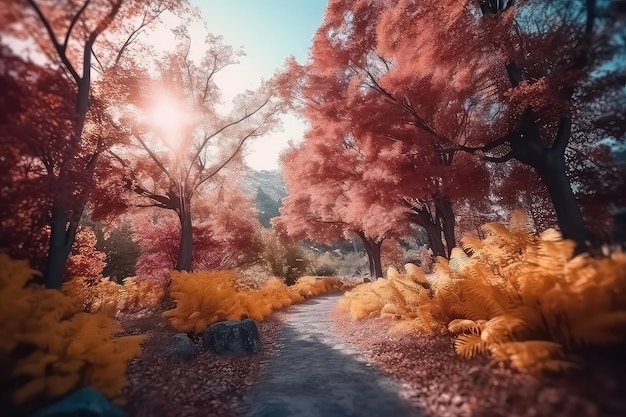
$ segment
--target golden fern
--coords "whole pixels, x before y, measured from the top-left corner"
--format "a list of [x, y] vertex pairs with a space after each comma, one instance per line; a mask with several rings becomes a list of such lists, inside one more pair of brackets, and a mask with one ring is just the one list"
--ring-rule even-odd
[[302, 277], [290, 288], [276, 278], [272, 277], [259, 289], [240, 289], [238, 273], [231, 271], [203, 272], [193, 273], [173, 271], [170, 293], [177, 307], [162, 314], [169, 319], [172, 326], [179, 331], [199, 333], [212, 324], [226, 320], [239, 320], [245, 318], [260, 320], [269, 315], [274, 310], [304, 301], [308, 297], [339, 290], [343, 284], [337, 277], [325, 277], [321, 279], [314, 277]]
[[439, 257], [432, 274], [424, 279], [429, 283], [429, 290], [418, 289], [419, 285], [408, 285], [415, 273], [405, 276], [393, 273], [388, 281], [365, 284], [346, 294], [344, 305], [353, 311], [361, 309], [357, 317], [379, 316], [381, 310], [403, 314], [401, 318], [412, 321], [410, 328], [428, 331], [446, 327], [451, 333], [458, 333], [454, 348], [465, 357], [489, 351], [496, 360], [510, 363], [515, 368], [529, 372], [566, 369], [574, 365], [565, 359], [564, 352], [585, 345], [626, 343], [626, 254], [618, 252], [597, 260], [586, 254], [573, 257], [575, 242], [562, 239], [558, 232], [549, 229], [537, 236], [523, 213], [515, 211], [508, 226], [492, 223], [482, 226], [487, 237], [481, 240], [466, 237], [462, 240], [465, 251], [455, 248], [449, 261]]
[[[119, 396], [125, 384], [125, 371], [128, 360], [140, 354], [140, 344], [145, 340], [145, 336], [115, 337], [121, 330], [119, 323], [112, 317], [113, 309], [107, 308], [95, 313], [83, 313], [81, 303], [57, 290], [45, 289], [39, 285], [27, 284], [31, 277], [36, 274], [25, 261], [14, 261], [4, 254], [0, 254], [0, 314], [3, 318], [0, 322], [0, 363], [11, 365], [0, 371], [3, 380], [10, 381], [12, 404], [6, 406], [17, 409], [25, 403], [30, 407], [60, 396], [82, 386], [94, 386], [110, 397]], [[24, 357], [23, 351], [31, 352]]]

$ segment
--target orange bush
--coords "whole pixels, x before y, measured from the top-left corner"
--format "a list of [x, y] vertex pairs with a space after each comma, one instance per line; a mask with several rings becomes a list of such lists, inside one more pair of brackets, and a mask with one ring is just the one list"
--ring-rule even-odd
[[232, 271], [205, 272], [191, 273], [173, 271], [170, 289], [170, 294], [176, 303], [176, 308], [165, 312], [164, 316], [169, 318], [173, 327], [179, 331], [200, 333], [208, 326], [217, 322], [227, 320], [239, 320], [245, 318], [261, 320], [269, 315], [273, 311], [297, 303], [303, 302], [306, 298], [341, 289], [341, 282], [338, 278], [326, 277], [319, 279], [315, 277], [301, 277], [294, 286], [289, 287], [273, 276], [261, 288], [254, 290], [240, 290], [237, 283], [238, 279], [237, 273]]
[[11, 389], [0, 393], [0, 409], [22, 409], [40, 406], [67, 393], [84, 386], [95, 387], [111, 398], [118, 396], [126, 383], [125, 374], [127, 361], [141, 353], [140, 344], [145, 340], [145, 336], [115, 337], [121, 330], [119, 322], [112, 317], [112, 309], [105, 308], [95, 313], [86, 313], [75, 299], [57, 291], [28, 283], [37, 272], [29, 268], [27, 261], [16, 261], [0, 253], [0, 345], [0, 382]]

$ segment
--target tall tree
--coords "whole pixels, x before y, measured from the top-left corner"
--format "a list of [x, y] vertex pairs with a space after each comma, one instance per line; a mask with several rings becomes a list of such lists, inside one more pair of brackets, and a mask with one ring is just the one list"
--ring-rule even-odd
[[[247, 91], [234, 99], [230, 113], [224, 116], [220, 111], [220, 88], [214, 79], [224, 68], [236, 62], [239, 52], [222, 43], [222, 38], [209, 34], [202, 45], [205, 52], [198, 63], [190, 57], [191, 40], [182, 28], [177, 33], [181, 42], [176, 51], [169, 53], [157, 62], [156, 76], [129, 84], [138, 88], [122, 91], [121, 96], [126, 103], [111, 103], [122, 108], [128, 116], [121, 120], [134, 140], [134, 146], [113, 154], [125, 176], [126, 187], [141, 198], [136, 204], [175, 211], [180, 223], [180, 233], [176, 269], [189, 271], [193, 263], [193, 206], [195, 197], [229, 170], [235, 171], [241, 167], [241, 152], [248, 140], [267, 134], [277, 124], [282, 105], [272, 95], [271, 81], [263, 85], [256, 91]], [[146, 70], [136, 76], [141, 80], [149, 72]], [[121, 72], [120, 77], [128, 78], [127, 74]]]
[[[437, 70], [449, 80], [462, 80], [468, 87], [460, 97], [470, 102], [479, 98], [480, 105], [473, 110], [469, 121], [483, 121], [482, 133], [469, 135], [458, 149], [481, 152], [484, 159], [494, 162], [504, 162], [514, 159], [530, 167], [536, 172], [548, 191], [563, 236], [576, 241], [578, 250], [584, 250], [588, 243], [588, 235], [580, 207], [573, 191], [570, 179], [579, 166], [572, 161], [571, 152], [577, 149], [589, 158], [597, 154], [594, 150], [602, 138], [594, 121], [603, 116], [597, 112], [601, 105], [612, 114], [623, 113], [618, 103], [623, 102], [624, 93], [608, 86], [623, 77], [623, 67], [607, 64], [615, 59], [614, 28], [610, 19], [598, 20], [599, 10], [596, 1], [559, 0], [548, 3], [541, 1], [438, 1], [440, 8], [436, 9], [425, 3], [399, 2], [384, 12], [379, 25], [379, 49], [385, 57], [394, 56], [397, 66], [410, 65], [419, 69], [435, 62]], [[577, 132], [594, 125], [595, 132], [576, 142]], [[421, 24], [409, 25], [410, 20]]]
[[[308, 238], [324, 243], [344, 237], [350, 238], [355, 234], [361, 238], [367, 253], [372, 278], [382, 277], [381, 244], [386, 238], [399, 237], [407, 233], [407, 208], [387, 198], [386, 187], [395, 180], [387, 176], [385, 171], [372, 169], [372, 162], [380, 157], [377, 148], [360, 148], [352, 138], [335, 138], [326, 135], [334, 132], [323, 132], [323, 127], [319, 126], [305, 134], [305, 143], [287, 153], [283, 159], [283, 174], [287, 185], [288, 197], [284, 200], [281, 215], [275, 223], [293, 237]], [[392, 159], [396, 156], [397, 150], [387, 149], [381, 157]]]
[[[100, 155], [113, 142], [111, 136], [102, 132], [92, 132], [104, 126], [97, 119], [106, 116], [93, 108], [94, 98], [92, 70], [96, 67], [102, 76], [110, 68], [115, 66], [144, 29], [155, 22], [160, 14], [167, 9], [176, 10], [180, 5], [181, 1], [161, 1], [146, 3], [127, 0], [104, 0], [75, 2], [41, 1], [30, 0], [24, 1], [12, 0], [3, 5], [4, 11], [0, 14], [2, 33], [26, 40], [37, 46], [40, 54], [59, 76], [66, 76], [74, 86], [65, 93], [65, 100], [73, 106], [73, 113], [51, 121], [50, 126], [59, 125], [69, 126], [68, 131], [62, 133], [63, 151], [55, 150], [54, 158], [38, 155], [44, 165], [53, 160], [54, 164], [49, 166], [49, 175], [56, 179], [47, 190], [51, 199], [49, 213], [50, 236], [44, 278], [47, 287], [59, 288], [64, 280], [66, 262], [75, 239], [79, 223], [94, 184], [93, 177]], [[32, 80], [20, 79], [19, 83], [27, 83]]]
[[[587, 232], [566, 173], [576, 167], [563, 156], [570, 143], [572, 123], [577, 129], [599, 117], [598, 107], [611, 101], [611, 111], [623, 112], [615, 105], [623, 101], [623, 91], [609, 88], [607, 82], [620, 80], [620, 71], [611, 70], [606, 60], [616, 58], [603, 47], [617, 40], [598, 36], [597, 32], [611, 33], [609, 21], [597, 26], [596, 1], [560, 0], [546, 4], [540, 1], [500, 2], [470, 0], [412, 1], [335, 0], [330, 2], [323, 22], [316, 34], [309, 62], [304, 66], [290, 64], [291, 87], [286, 93], [293, 101], [302, 103], [305, 112], [325, 105], [327, 118], [334, 123], [339, 118], [349, 123], [354, 136], [359, 139], [374, 134], [378, 139], [402, 141], [406, 146], [405, 153], [431, 153], [441, 167], [454, 166], [459, 150], [480, 153], [484, 160], [502, 162], [513, 158], [533, 168], [547, 188], [564, 236], [576, 240], [579, 250], [585, 249]], [[432, 197], [441, 218], [453, 221], [451, 198], [439, 192]], [[584, 141], [587, 156], [602, 137], [595, 134]], [[332, 87], [323, 92], [319, 87], [329, 81]], [[609, 124], [616, 125], [615, 117], [608, 117]], [[448, 175], [430, 177], [437, 182]]]
[[[310, 60], [303, 66], [290, 59], [282, 83], [283, 93], [317, 130], [321, 126], [328, 130], [334, 129], [337, 135], [351, 137], [363, 148], [374, 147], [400, 150], [397, 160], [371, 158], [369, 170], [385, 170], [389, 177], [403, 178], [394, 184], [387, 184], [388, 198], [412, 210], [410, 220], [424, 228], [428, 233], [430, 242], [437, 255], [448, 256], [456, 244], [453, 199], [472, 193], [478, 198], [486, 194], [485, 179], [474, 182], [478, 164], [466, 158], [453, 160], [454, 154], [442, 152], [468, 133], [467, 111], [457, 97], [459, 88], [447, 90], [444, 83], [433, 83], [432, 74], [418, 73], [411, 67], [400, 68], [395, 61], [395, 57], [387, 59], [378, 51], [377, 22], [391, 2], [366, 2], [333, 1], [329, 5], [324, 21], [316, 33], [311, 50]], [[458, 175], [464, 165], [467, 171], [464, 175]]]

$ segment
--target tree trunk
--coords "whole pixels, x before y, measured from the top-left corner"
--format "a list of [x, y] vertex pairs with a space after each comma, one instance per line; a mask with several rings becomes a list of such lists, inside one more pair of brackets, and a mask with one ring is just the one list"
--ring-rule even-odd
[[380, 277], [383, 277], [382, 269], [381, 254], [381, 249], [382, 241], [378, 242], [371, 238], [366, 238], [363, 234], [357, 233], [363, 242], [368, 257], [370, 276], [374, 281], [375, 280]]
[[382, 242], [377, 242], [371, 238], [367, 238], [363, 240], [368, 255], [370, 266], [370, 276], [375, 280], [378, 278], [383, 277], [381, 257], [381, 246]]
[[60, 289], [65, 280], [67, 260], [74, 242], [78, 224], [78, 220], [69, 220], [71, 216], [70, 210], [55, 202], [52, 210], [50, 224], [51, 229], [50, 234], [48, 254], [43, 278], [46, 288], [56, 289]]
[[537, 123], [537, 117], [532, 110], [528, 110], [523, 114], [518, 133], [510, 142], [512, 150], [512, 156], [519, 161], [535, 169], [547, 189], [556, 214], [559, 227], [564, 238], [574, 240], [576, 244], [576, 253], [582, 253], [588, 249], [588, 236], [581, 209], [572, 190], [570, 181], [566, 174], [567, 168], [565, 160], [565, 150], [571, 136], [571, 119], [560, 119], [559, 126], [553, 145], [549, 148], [543, 145]]
[[192, 264], [193, 242], [191, 214], [189, 204], [183, 204], [179, 211], [179, 218], [181, 225], [181, 235], [179, 248], [179, 252], [177, 260], [176, 269], [178, 271], [190, 271]]
[[431, 215], [424, 210], [414, 210], [414, 212], [410, 214], [410, 218], [413, 223], [423, 227], [426, 231], [428, 238], [430, 247], [433, 252], [434, 256], [440, 256], [446, 258], [448, 258], [442, 238], [442, 231], [440, 226], [433, 220]]
[[564, 238], [576, 241], [576, 252], [581, 253], [587, 250], [588, 244], [588, 238], [583, 216], [578, 203], [571, 187], [570, 181], [566, 174], [566, 168], [564, 156], [549, 151], [544, 153], [543, 157], [534, 168], [536, 169], [543, 183], [546, 187], [555, 210], [559, 227]]
[[455, 218], [450, 198], [443, 196], [435, 199], [436, 212], [437, 222], [440, 226], [444, 236], [446, 243], [445, 249], [446, 253], [445, 257], [449, 259], [453, 248], [456, 246], [455, 227]]

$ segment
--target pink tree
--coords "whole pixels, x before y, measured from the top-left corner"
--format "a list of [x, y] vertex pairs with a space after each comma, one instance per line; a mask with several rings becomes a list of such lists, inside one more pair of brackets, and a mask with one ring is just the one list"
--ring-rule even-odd
[[[256, 260], [262, 249], [259, 224], [252, 199], [226, 180], [201, 194], [192, 214], [193, 226], [192, 232], [193, 240], [193, 270], [203, 270], [230, 269], [243, 266]], [[137, 271], [139, 275], [167, 281], [171, 271], [176, 266], [180, 234], [180, 223], [175, 213], [155, 209], [136, 210], [132, 217], [133, 221], [133, 235], [141, 249], [141, 254], [137, 262]]]
[[193, 230], [194, 206], [202, 192], [218, 184], [226, 169], [234, 170], [242, 169], [241, 151], [249, 140], [267, 134], [277, 124], [282, 105], [273, 96], [271, 82], [264, 84], [256, 91], [247, 91], [234, 99], [232, 110], [226, 115], [219, 111], [221, 92], [215, 81], [217, 75], [225, 68], [235, 63], [240, 53], [224, 43], [221, 38], [209, 34], [202, 44], [206, 51], [198, 63], [190, 58], [191, 38], [181, 29], [177, 31], [181, 43], [175, 52], [168, 52], [158, 63], [155, 76], [148, 76], [148, 70], [135, 70], [133, 74], [118, 73], [118, 77], [131, 77], [135, 81], [125, 84], [128, 88], [122, 90], [123, 102], [113, 101], [112, 106], [124, 109], [127, 116], [122, 120], [134, 144], [113, 155], [133, 204], [170, 210], [176, 214], [180, 222], [178, 253], [175, 269], [189, 271], [193, 266], [194, 242]]
[[[332, 128], [327, 132], [320, 126], [306, 133], [305, 143], [286, 154], [283, 159], [283, 171], [289, 196], [284, 200], [276, 226], [295, 238], [309, 238], [323, 242], [329, 242], [344, 236], [358, 235], [363, 242], [368, 255], [371, 277], [382, 277], [381, 244], [385, 239], [406, 234], [407, 209], [389, 199], [385, 187], [393, 178], [386, 176], [387, 172], [372, 170], [372, 161], [380, 160], [376, 148], [360, 148], [352, 138], [337, 139], [326, 135], [334, 133]], [[387, 149], [388, 154], [383, 153], [383, 157], [394, 158], [393, 150]]]
[[[180, 11], [180, 1], [137, 2], [122, 0], [90, 0], [74, 2], [40, 1], [13, 1], [4, 2], [0, 20], [0, 33], [28, 41], [48, 60], [47, 77], [25, 77], [21, 71], [15, 81], [31, 94], [41, 97], [40, 93], [30, 87], [29, 83], [54, 82], [59, 88], [53, 93], [63, 100], [64, 106], [50, 102], [56, 110], [43, 119], [34, 112], [44, 112], [48, 106], [33, 108], [24, 101], [18, 105], [21, 109], [21, 122], [47, 132], [42, 137], [24, 132], [24, 136], [30, 136], [28, 144], [32, 149], [30, 155], [35, 161], [35, 175], [47, 177], [46, 198], [50, 203], [47, 215], [50, 229], [44, 272], [44, 281], [48, 287], [59, 288], [65, 278], [66, 263], [76, 236], [79, 223], [94, 185], [94, 174], [101, 154], [115, 142], [115, 136], [103, 131], [112, 124], [101, 120], [107, 116], [96, 107], [98, 92], [93, 89], [93, 67], [104, 77], [107, 70], [115, 67], [142, 30], [157, 21], [158, 16], [165, 10]], [[47, 138], [51, 137], [62, 146], [50, 147]], [[61, 107], [68, 107], [62, 114], [56, 111]]]

